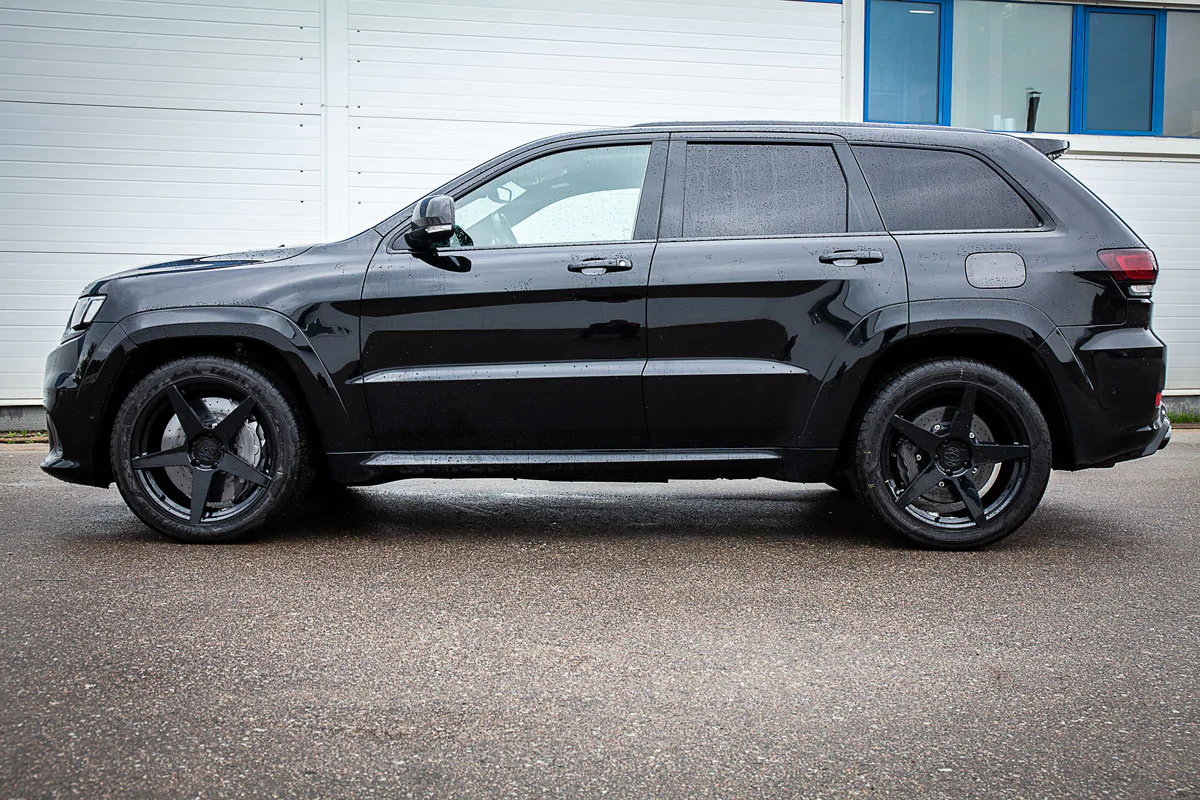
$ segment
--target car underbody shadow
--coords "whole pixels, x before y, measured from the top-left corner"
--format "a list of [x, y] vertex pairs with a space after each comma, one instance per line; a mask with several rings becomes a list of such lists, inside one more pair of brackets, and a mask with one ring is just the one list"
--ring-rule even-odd
[[259, 542], [332, 537], [446, 537], [460, 540], [539, 537], [549, 539], [638, 539], [660, 537], [785, 542], [839, 542], [849, 546], [893, 549], [906, 547], [853, 500], [821, 484], [799, 485], [763, 480], [703, 482], [689, 481], [649, 484], [520, 481], [428, 480], [416, 479], [367, 488], [349, 488], [311, 500], [300, 513], [251, 537]]

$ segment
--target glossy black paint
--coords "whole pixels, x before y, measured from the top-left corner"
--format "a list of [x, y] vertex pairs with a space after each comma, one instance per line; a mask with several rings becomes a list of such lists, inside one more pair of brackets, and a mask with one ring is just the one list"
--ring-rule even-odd
[[[52, 450], [43, 467], [64, 480], [107, 485], [109, 422], [136, 378], [170, 357], [201, 352], [230, 352], [273, 368], [302, 401], [337, 479], [363, 483], [411, 475], [495, 475], [627, 479], [767, 475], [794, 480], [822, 480], [830, 473], [865, 388], [902, 363], [952, 352], [1019, 368], [1040, 386], [1042, 410], [1061, 422], [1055, 466], [1079, 469], [1143, 455], [1166, 437], [1155, 398], [1165, 379], [1165, 348], [1150, 330], [1151, 303], [1127, 298], [1094, 256], [1098, 249], [1143, 246], [1135, 234], [1068, 174], [1016, 137], [951, 129], [869, 125], [655, 125], [560, 136], [519, 147], [430, 192], [459, 197], [498, 173], [545, 153], [600, 143], [652, 142], [649, 174], [632, 243], [414, 250], [403, 240], [413, 206], [341, 243], [179, 261], [125, 272], [94, 283], [85, 293], [108, 296], [94, 324], [53, 351], [47, 363], [45, 403], [52, 426]], [[678, 154], [688, 140], [799, 141], [832, 144], [847, 180], [849, 232], [834, 235], [715, 239], [681, 238], [683, 160]], [[1029, 200], [1044, 224], [1036, 230], [935, 234], [885, 231], [852, 151], [863, 142], [969, 150], [995, 166]], [[972, 253], [1019, 253], [1027, 268], [1023, 285], [993, 290], [970, 285], [964, 263]], [[586, 275], [580, 264], [629, 262], [619, 271]], [[829, 263], [839, 250], [870, 255], [850, 267]]]

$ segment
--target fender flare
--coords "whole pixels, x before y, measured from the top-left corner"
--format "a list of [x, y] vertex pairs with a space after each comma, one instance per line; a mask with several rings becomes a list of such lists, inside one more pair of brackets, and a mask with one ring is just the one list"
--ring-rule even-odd
[[[1052, 320], [1036, 307], [1024, 302], [997, 298], [963, 298], [920, 301], [882, 308], [864, 317], [848, 335], [827, 373], [803, 433], [801, 446], [839, 448], [862, 392], [868, 389], [875, 365], [899, 346], [909, 346], [920, 340], [959, 335], [983, 335], [1009, 338], [1034, 354], [1039, 369], [1046, 375], [1061, 413], [1064, 398], [1080, 391], [1090, 391], [1090, 382], [1067, 342], [1058, 332]], [[1073, 442], [1079, 432], [1071, 430], [1068, 418], [1068, 434]]]
[[289, 318], [280, 312], [258, 307], [224, 306], [205, 306], [142, 311], [124, 318], [118, 324], [135, 348], [169, 340], [216, 338], [249, 340], [270, 348], [283, 359], [299, 387], [313, 419], [325, 452], [372, 449], [374, 445], [365, 414], [358, 414], [359, 426], [325, 365], [301, 329]]

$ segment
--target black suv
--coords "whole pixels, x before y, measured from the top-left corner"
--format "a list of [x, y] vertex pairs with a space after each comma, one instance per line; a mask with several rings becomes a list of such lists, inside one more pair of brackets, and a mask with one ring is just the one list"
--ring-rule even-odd
[[957, 129], [848, 124], [716, 123], [654, 125], [552, 136], [496, 157], [358, 236], [331, 244], [204, 257], [144, 267], [94, 282], [78, 301], [62, 343], [48, 360], [45, 389], [52, 449], [42, 468], [65, 480], [106, 487], [114, 479], [132, 511], [172, 539], [212, 542], [238, 537], [326, 487], [417, 477], [507, 476], [544, 479], [650, 481], [677, 478], [760, 477], [831, 484], [869, 507], [885, 525], [922, 545], [963, 549], [992, 543], [1019, 527], [1039, 504], [1051, 470], [1097, 467], [1151, 454], [1166, 444], [1171, 429], [1161, 406], [1166, 348], [1150, 329], [1156, 259], [1122, 220], [1052, 160], [1068, 146], [1063, 141]]

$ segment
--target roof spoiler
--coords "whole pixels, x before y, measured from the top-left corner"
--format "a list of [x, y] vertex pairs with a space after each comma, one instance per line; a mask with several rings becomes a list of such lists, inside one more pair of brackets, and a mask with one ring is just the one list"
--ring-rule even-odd
[[1020, 137], [1030, 145], [1045, 155], [1051, 160], [1055, 160], [1068, 150], [1070, 146], [1069, 140], [1035, 137]]

